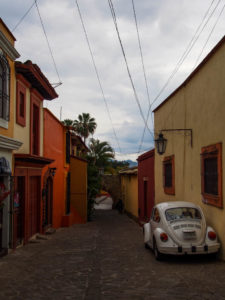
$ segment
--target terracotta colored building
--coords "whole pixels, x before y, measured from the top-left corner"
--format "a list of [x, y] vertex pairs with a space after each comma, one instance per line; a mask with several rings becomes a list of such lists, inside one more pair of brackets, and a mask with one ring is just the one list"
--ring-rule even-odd
[[51, 157], [54, 161], [42, 169], [43, 181], [42, 200], [43, 204], [42, 209], [42, 229], [44, 233], [49, 227], [58, 228], [62, 226], [62, 218], [65, 213], [65, 175], [66, 173], [64, 167], [65, 163], [64, 130], [64, 126], [48, 109], [44, 108], [44, 133], [43, 154], [45, 158]]
[[153, 149], [139, 156], [137, 160], [138, 160], [138, 197], [139, 223], [142, 224], [149, 220], [150, 218], [151, 212], [154, 205], [155, 190], [154, 175], [154, 162], [155, 150]]
[[15, 38], [4, 23], [0, 17], [0, 256], [8, 253], [8, 249], [12, 247], [12, 231], [13, 221], [12, 216], [13, 204], [12, 189], [13, 183], [12, 179], [13, 171], [13, 159], [12, 154], [13, 150], [19, 149], [22, 144], [20, 141], [14, 138], [14, 110], [15, 88], [15, 73], [14, 62], [19, 56], [19, 54], [14, 47], [15, 42]]
[[225, 191], [225, 178], [224, 174], [225, 160], [225, 153], [224, 149], [225, 141], [225, 132], [224, 128], [225, 110], [225, 35], [220, 41], [182, 84], [154, 110], [155, 130], [156, 134], [162, 133], [163, 137], [167, 139], [167, 143], [165, 151], [162, 155], [155, 153], [155, 199], [156, 203], [164, 201], [172, 201], [181, 200], [193, 202], [201, 207], [205, 215], [207, 223], [215, 229], [221, 243], [221, 257], [225, 260], [225, 237], [224, 233], [225, 223], [225, 211], [224, 207]]
[[16, 91], [15, 114], [14, 134], [23, 142], [22, 147], [14, 154], [15, 172], [14, 212], [14, 247], [22, 243], [26, 243], [31, 237], [37, 233], [42, 231], [43, 204], [42, 197], [42, 169], [47, 165], [53, 162], [52, 158], [44, 157], [43, 142], [43, 100], [52, 100], [58, 96], [53, 88], [38, 66], [30, 61], [24, 63], [18, 62], [15, 63], [16, 73]]

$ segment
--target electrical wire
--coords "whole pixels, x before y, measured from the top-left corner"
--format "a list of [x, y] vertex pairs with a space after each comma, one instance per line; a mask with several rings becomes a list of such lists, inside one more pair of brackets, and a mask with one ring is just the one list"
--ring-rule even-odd
[[55, 87], [60, 85], [62, 84], [56, 64], [53, 54], [49, 41], [47, 35], [43, 21], [40, 13], [38, 5], [37, 0], [35, 0], [35, 3], [36, 7], [39, 17], [43, 31], [43, 32], [45, 36], [48, 47], [53, 63], [56, 73], [58, 77], [59, 83], [55, 84], [54, 83]]
[[121, 48], [123, 56], [126, 66], [128, 74], [134, 94], [134, 96], [138, 106], [140, 114], [143, 120], [146, 127], [151, 135], [153, 136], [153, 134], [149, 128], [144, 116], [140, 103], [136, 90], [134, 84], [129, 67], [126, 56], [125, 52], [120, 35], [117, 23], [117, 20], [112, 0], [108, 0], [108, 2], [112, 16], [115, 27], [117, 34], [118, 38]]
[[134, 17], [135, 23], [137, 34], [139, 48], [141, 59], [143, 72], [145, 84], [147, 96], [148, 102], [150, 107], [151, 102], [150, 104], [150, 96], [149, 92], [147, 79], [145, 67], [143, 55], [141, 43], [139, 31], [138, 27], [136, 11], [135, 7], [134, 0], [132, 0], [132, 5]]
[[215, 23], [214, 24], [213, 28], [212, 28], [208, 37], [204, 45], [203, 46], [201, 51], [195, 63], [194, 70], [195, 68], [196, 67], [201, 56], [206, 47], [207, 44], [216, 26], [224, 10], [225, 6], [225, 4], [224, 4], [217, 18]]
[[[222, 0], [219, 0], [211, 13], [208, 18], [206, 22], [206, 24], [205, 23], [203, 27], [204, 29], [206, 25], [207, 24], [213, 15], [216, 9], [221, 1]], [[178, 101], [174, 101], [174, 103], [171, 108], [170, 112], [168, 113], [167, 118], [164, 119], [164, 123], [163, 128], [164, 126], [167, 122], [169, 118], [172, 114], [172, 112], [177, 102]], [[207, 43], [209, 39], [219, 19], [224, 9], [224, 7], [223, 7], [217, 20], [208, 36], [207, 41]], [[203, 31], [202, 29], [200, 33]], [[202, 47], [205, 48], [206, 44], [205, 46]], [[199, 38], [199, 35], [198, 36]]]
[[[215, 7], [209, 16], [207, 17], [212, 6], [215, 1], [216, 0], [212, 0], [212, 1], [210, 5], [206, 11], [203, 17], [192, 38], [188, 44], [184, 52], [178, 61], [176, 65], [168, 79], [152, 102], [150, 107], [149, 110], [150, 111], [151, 111], [152, 105], [156, 102], [163, 92], [168, 85], [179, 69], [190, 52], [196, 43], [200, 36], [202, 32], [211, 18], [219, 4], [221, 0], [218, 1]], [[142, 135], [142, 142], [140, 146], [139, 145], [139, 149], [141, 149], [144, 137], [144, 134], [145, 128]], [[148, 114], [149, 116], [149, 111]], [[148, 118], [147, 121], [148, 123]]]
[[[145, 84], [146, 90], [149, 106], [149, 108], [151, 107], [151, 103], [150, 98], [148, 86], [146, 73], [144, 61], [142, 49], [139, 32], [137, 20], [136, 10], [135, 7], [134, 0], [132, 0], [132, 5], [135, 22], [137, 34], [138, 41], [140, 53], [142, 65], [143, 72]], [[141, 148], [143, 143], [146, 130], [146, 126], [144, 126], [144, 129], [142, 134], [141, 141], [139, 147], [138, 154], [141, 150]], [[150, 109], [149, 110], [148, 108], [147, 119], [146, 117], [147, 121], [149, 119]], [[152, 114], [151, 116], [152, 126], [154, 127]]]
[[135, 155], [139, 154], [140, 155], [146, 152], [146, 151], [150, 151], [154, 149], [154, 147], [149, 147], [151, 148], [147, 148], [141, 151], [142, 152], [137, 152], [127, 153], [125, 154], [116, 152], [116, 155], [121, 156], [131, 155]]
[[117, 135], [114, 127], [113, 124], [111, 116], [108, 105], [106, 99], [101, 82], [97, 67], [95, 61], [94, 57], [90, 44], [87, 33], [82, 16], [77, 0], [75, 0], [78, 12], [81, 22], [82, 26], [85, 36], [89, 50], [94, 68], [98, 81], [103, 98], [106, 108], [111, 124], [115, 138], [116, 141], [120, 152], [122, 152], [121, 149]]
[[13, 33], [28, 14], [31, 10], [35, 4], [35, 0], [33, 3], [26, 12], [21, 18], [19, 21], [12, 30]]

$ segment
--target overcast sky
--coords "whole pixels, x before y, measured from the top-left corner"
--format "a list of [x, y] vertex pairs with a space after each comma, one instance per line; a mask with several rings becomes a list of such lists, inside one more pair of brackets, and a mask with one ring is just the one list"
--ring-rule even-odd
[[[105, 97], [111, 117], [111, 123], [93, 65], [78, 12], [75, 0], [38, 0], [38, 5], [59, 74], [63, 84], [56, 89], [59, 98], [50, 102], [46, 100], [45, 105], [60, 119], [60, 108], [62, 108], [62, 119], [68, 118], [74, 119], [83, 112], [88, 112], [95, 118], [98, 126], [94, 137], [109, 142], [115, 150], [117, 159], [133, 159], [137, 158], [144, 126], [144, 122], [140, 113], [128, 75], [126, 67], [109, 7], [108, 0], [78, 0], [79, 5]], [[214, 26], [215, 27], [199, 61], [199, 63], [224, 35], [225, 21], [225, 13], [220, 14], [222, 9], [225, 4], [225, 0], [134, 0], [143, 56], [151, 102], [154, 100], [172, 73], [177, 63], [187, 47], [210, 5], [209, 20], [193, 48], [167, 87], [152, 107], [152, 110], [169, 95], [176, 87], [180, 85], [195, 67], [196, 61]], [[17, 40], [15, 46], [21, 56], [19, 60], [24, 62], [29, 59], [38, 65], [51, 83], [59, 82], [41, 25], [35, 4], [30, 11], [13, 33]], [[145, 84], [132, 5], [132, 0], [113, 0], [118, 26], [132, 78], [145, 119], [149, 105]], [[32, 4], [33, 0], [0, 0], [0, 7], [1, 17], [11, 31]], [[153, 148], [153, 137], [147, 130], [141, 148], [141, 152]], [[150, 117], [147, 124], [153, 132], [153, 123]], [[112, 126], [115, 130], [119, 145], [116, 141]]]

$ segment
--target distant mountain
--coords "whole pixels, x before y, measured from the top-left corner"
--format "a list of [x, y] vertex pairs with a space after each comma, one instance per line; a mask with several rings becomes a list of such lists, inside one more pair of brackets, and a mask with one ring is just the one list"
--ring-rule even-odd
[[138, 165], [138, 163], [134, 161], [130, 160], [125, 160], [125, 162], [129, 163], [129, 167], [134, 167]]

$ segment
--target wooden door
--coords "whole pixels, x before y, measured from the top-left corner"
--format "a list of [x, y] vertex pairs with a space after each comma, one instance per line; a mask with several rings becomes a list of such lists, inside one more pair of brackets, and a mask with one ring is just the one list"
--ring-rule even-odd
[[47, 180], [46, 186], [45, 195], [43, 202], [43, 227], [45, 227], [46, 228], [51, 226], [52, 224], [52, 210], [53, 192], [53, 181], [51, 177], [49, 176]]
[[25, 224], [24, 222], [25, 210], [24, 212], [25, 204], [25, 176], [17, 176], [15, 182], [14, 204], [14, 217], [13, 238], [13, 247], [15, 248], [22, 243], [22, 242], [24, 238], [24, 228]]
[[3, 224], [3, 208], [0, 207], [0, 253], [2, 249], [2, 238]]
[[29, 179], [29, 200], [28, 198], [29, 204], [29, 214], [28, 219], [29, 217], [28, 228], [28, 238], [32, 237], [32, 236], [38, 232], [39, 232], [39, 220], [40, 214], [39, 210], [40, 206], [40, 177], [38, 176], [30, 176]]

